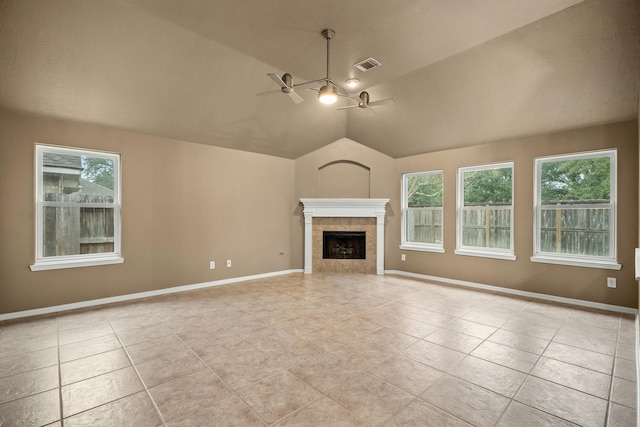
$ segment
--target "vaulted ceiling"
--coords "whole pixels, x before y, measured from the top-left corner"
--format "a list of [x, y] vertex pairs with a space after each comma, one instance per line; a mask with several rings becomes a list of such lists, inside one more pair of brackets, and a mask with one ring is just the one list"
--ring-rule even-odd
[[[254, 0], [213, 1], [199, 0], [0, 0], [0, 107], [34, 114], [105, 125], [159, 136], [291, 158], [310, 152], [345, 136], [395, 158], [495, 140], [637, 118], [640, 59], [640, 9], [638, 0], [422, 0], [276, 1]], [[373, 100], [392, 97], [396, 104], [377, 108], [375, 115], [361, 109], [336, 110], [336, 106], [356, 103], [342, 97], [334, 107], [318, 103], [316, 92], [298, 90], [305, 102], [295, 105], [284, 93], [256, 97], [259, 92], [279, 89], [266, 73], [291, 73], [297, 83], [326, 77], [326, 42], [320, 33], [326, 27], [337, 31], [331, 42], [331, 78], [341, 84], [352, 76], [362, 81], [353, 96], [366, 89]], [[358, 71], [353, 64], [371, 56], [383, 65], [367, 72]]]

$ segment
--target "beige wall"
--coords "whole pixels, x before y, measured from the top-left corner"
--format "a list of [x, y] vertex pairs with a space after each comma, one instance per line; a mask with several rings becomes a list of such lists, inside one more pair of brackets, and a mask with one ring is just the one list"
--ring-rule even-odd
[[[291, 207], [293, 203], [294, 161], [286, 159], [148, 136], [89, 125], [29, 117], [0, 111], [0, 314], [164, 288], [291, 269]], [[34, 261], [34, 142], [121, 152], [123, 192], [122, 221], [122, 251], [125, 261], [120, 265], [33, 272], [28, 268]], [[218, 268], [209, 271], [209, 260], [215, 260]], [[224, 267], [226, 258], [232, 260], [232, 268]]]
[[[633, 276], [633, 250], [640, 240], [638, 227], [639, 149], [638, 125], [635, 121], [492, 143], [466, 148], [394, 159], [345, 138], [293, 161], [274, 157], [137, 134], [102, 127], [0, 112], [0, 284], [0, 314], [113, 296], [303, 267], [303, 216], [299, 198], [319, 197], [319, 169], [332, 162], [354, 162], [369, 168], [369, 197], [392, 199], [387, 207], [385, 234], [385, 268], [636, 308], [639, 304], [637, 284]], [[27, 267], [34, 262], [34, 142], [119, 152], [123, 158], [123, 254], [126, 261], [121, 265], [34, 272]], [[532, 241], [533, 157], [590, 150], [618, 148], [618, 252], [622, 270], [617, 271], [531, 263]], [[455, 183], [457, 167], [501, 161], [515, 161], [515, 262], [455, 255]], [[445, 191], [444, 255], [400, 250], [400, 185], [401, 173], [443, 168]], [[606, 277], [617, 277], [618, 289], [607, 289]], [[216, 260], [216, 270], [208, 270], [209, 260]], [[225, 259], [233, 259], [233, 268], [224, 267]], [[407, 254], [407, 262], [400, 262], [400, 253]]]
[[[444, 254], [400, 250], [400, 215], [392, 217], [390, 226], [393, 230], [387, 242], [386, 268], [535, 292], [608, 304], [638, 308], [637, 284], [634, 279], [633, 253], [638, 241], [638, 129], [635, 121], [599, 126], [566, 132], [502, 141], [466, 148], [413, 156], [396, 160], [395, 182], [399, 182], [402, 173], [444, 169]], [[535, 263], [530, 261], [533, 249], [533, 161], [534, 157], [602, 149], [618, 148], [618, 261], [624, 267], [619, 271]], [[512, 261], [457, 255], [453, 254], [456, 244], [456, 176], [458, 167], [484, 164], [503, 161], [515, 161], [514, 180], [515, 226], [514, 249], [518, 260]], [[395, 188], [392, 204], [397, 210], [400, 205], [400, 185]], [[611, 289], [606, 286], [606, 277], [617, 277], [617, 289]], [[402, 253], [406, 254], [406, 262], [399, 261]]]

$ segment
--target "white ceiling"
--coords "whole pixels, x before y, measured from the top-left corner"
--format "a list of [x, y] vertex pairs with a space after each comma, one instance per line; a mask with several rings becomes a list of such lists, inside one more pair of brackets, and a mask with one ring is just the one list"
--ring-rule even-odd
[[[640, 10], [637, 0], [419, 0], [279, 1], [251, 0], [218, 1], [196, 0], [0, 0], [0, 106], [18, 111], [94, 123], [155, 135], [291, 158], [296, 158], [345, 136], [394, 157], [464, 146], [493, 140], [637, 118], [640, 59]], [[373, 115], [359, 109], [341, 111], [319, 104], [313, 91], [298, 91], [306, 101], [297, 105], [280, 93], [260, 98], [254, 94], [278, 88], [265, 74], [290, 72], [297, 83], [326, 76], [326, 42], [319, 32], [328, 27], [337, 31], [331, 43], [331, 77], [339, 83], [356, 76], [374, 100], [393, 96], [395, 105], [379, 107]], [[353, 67], [354, 62], [372, 56], [384, 65], [364, 74]]]

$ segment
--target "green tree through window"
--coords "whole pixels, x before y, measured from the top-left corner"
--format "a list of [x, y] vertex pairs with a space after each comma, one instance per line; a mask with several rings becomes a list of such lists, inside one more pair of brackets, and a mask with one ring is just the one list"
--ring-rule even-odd
[[408, 187], [408, 207], [427, 207], [442, 206], [442, 174], [432, 174], [430, 175], [418, 175], [412, 176], [407, 179]]
[[464, 173], [464, 206], [494, 205], [511, 204], [512, 198], [512, 176], [513, 170], [510, 166], [509, 168], [499, 168], [480, 170], [474, 170]]
[[82, 166], [83, 164], [82, 178], [112, 190], [114, 189], [114, 166], [112, 160], [96, 157], [82, 156]]
[[542, 163], [541, 171], [541, 193], [542, 203], [549, 204], [567, 202], [608, 202], [610, 198], [610, 186], [611, 166], [609, 157], [599, 157], [597, 158], [581, 159]]

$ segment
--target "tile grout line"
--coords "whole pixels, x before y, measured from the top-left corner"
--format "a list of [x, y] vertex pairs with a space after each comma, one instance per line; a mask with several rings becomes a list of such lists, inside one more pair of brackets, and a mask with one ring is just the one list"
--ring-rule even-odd
[[[112, 325], [109, 319], [105, 316], [104, 321], [108, 323], [112, 334], [116, 337], [120, 345], [120, 349], [124, 351], [131, 365], [123, 367], [104, 373], [93, 376], [64, 385], [68, 386], [85, 380], [94, 378], [114, 372], [121, 371], [131, 367], [133, 368], [141, 383], [146, 389], [146, 386], [139, 375], [129, 355]], [[69, 416], [76, 416], [117, 401], [124, 398], [129, 397], [140, 392], [136, 392], [131, 394], [119, 397], [117, 399], [105, 402], [98, 405], [81, 411]], [[75, 361], [116, 350], [119, 349], [113, 349], [96, 353], [92, 355], [70, 360], [63, 363], [71, 363]], [[64, 345], [71, 345], [80, 343], [86, 340], [78, 340], [80, 341], [74, 341]], [[102, 310], [102, 306], [96, 306], [93, 310], [98, 311]], [[64, 331], [72, 330], [78, 328], [72, 328], [63, 330]], [[95, 337], [89, 339], [100, 338], [106, 335]], [[84, 326], [79, 326], [79, 328]], [[62, 362], [59, 365], [61, 366]]]
[[[508, 319], [501, 323], [501, 325], [497, 327], [495, 331], [488, 336], [479, 344], [467, 354], [467, 356], [476, 357], [470, 354], [483, 344], [487, 342], [492, 343], [492, 341], [489, 341], [489, 338], [499, 331], [503, 330], [502, 327], [514, 316], [510, 316]], [[513, 396], [509, 398], [509, 402], [496, 420], [494, 426], [498, 425], [506, 412], [512, 404], [517, 393], [524, 383], [527, 377], [525, 375], [525, 378], [520, 385], [518, 389], [514, 392]], [[497, 392], [484, 387], [479, 386], [495, 393]], [[526, 305], [517, 312], [519, 313]], [[486, 360], [491, 363], [495, 363], [494, 362]], [[504, 366], [499, 364], [495, 364], [499, 366]], [[504, 367], [508, 369], [513, 369], [508, 367]], [[479, 360], [484, 360], [483, 358]]]
[[[272, 426], [276, 424], [286, 418], [294, 414], [299, 412], [303, 409], [320, 400], [324, 398], [328, 399], [335, 404], [347, 411], [348, 413], [370, 426], [372, 426], [372, 424], [362, 418], [329, 396], [330, 390], [326, 393], [306, 381], [295, 373], [290, 371], [291, 367], [287, 368], [283, 366], [286, 371], [300, 380], [315, 390], [317, 390], [321, 395], [320, 397], [306, 404], [299, 408], [295, 411], [286, 415], [280, 419], [270, 425]], [[323, 350], [323, 352], [337, 358], [337, 359], [344, 360], [339, 357], [328, 351]], [[306, 341], [311, 342], [303, 338], [302, 339]], [[276, 360], [274, 362], [279, 364]], [[337, 388], [338, 386], [334, 387]]]
[[[415, 401], [421, 398], [389, 382], [384, 378], [378, 376], [374, 373], [366, 369], [365, 372], [371, 375], [389, 385], [413, 396], [413, 399], [398, 409], [382, 423], [386, 423], [404, 410]], [[364, 334], [361, 338], [374, 333], [379, 330], [386, 329], [402, 334], [404, 334], [417, 339], [416, 342], [417, 342], [423, 339], [404, 332], [395, 330], [392, 327], [395, 321], [388, 325], [379, 325], [380, 327], [368, 333]], [[395, 357], [400, 357], [398, 356], [407, 357], [404, 352], [415, 343], [412, 343], [403, 348], [400, 352], [391, 352], [393, 354], [375, 366], [378, 366]], [[395, 303], [400, 303], [401, 300], [395, 300], [393, 301], [387, 302], [357, 315], [359, 318], [362, 314], [381, 308], [384, 310], [384, 306], [385, 306]], [[327, 395], [328, 398], [342, 407], [340, 404]], [[362, 419], [352, 412], [348, 411], [355, 416], [359, 419]], [[372, 425], [371, 424], [365, 421], [367, 424]]]
[[609, 386], [609, 390], [606, 410], [605, 411], [605, 421], [604, 425], [607, 426], [609, 425], [609, 414], [611, 407], [612, 403], [613, 391], [613, 387], [617, 362], [618, 347], [620, 340], [620, 331], [622, 322], [620, 317], [619, 319], [618, 324], [618, 329], [616, 337], [616, 347], [614, 352], [612, 368], [611, 375], [611, 380]]
[[[560, 327], [556, 331], [541, 354], [538, 357], [538, 359], [532, 368], [514, 396], [515, 397], [529, 377], [537, 378], [564, 387], [604, 400], [603, 398], [572, 387], [539, 377], [531, 374], [540, 361], [546, 351], [562, 328], [570, 314], [576, 310], [576, 306], [571, 306], [571, 310], [569, 312], [563, 319]], [[607, 403], [605, 411], [605, 426], [607, 423], [608, 410], [611, 402], [610, 398], [612, 390], [613, 372], [615, 365], [615, 355], [611, 371], [609, 389], [609, 399], [605, 402]], [[569, 422], [573, 422], [555, 414], [546, 411], [541, 408], [537, 408], [531, 407], [558, 418], [565, 420]], [[517, 402], [530, 407], [532, 406], [516, 400]], [[618, 337], [616, 340], [616, 350], [613, 354], [617, 353], [617, 347]], [[582, 367], [568, 362], [562, 362], [575, 366]], [[579, 347], [575, 347], [567, 344], [563, 344], [567, 346], [580, 349]], [[620, 328], [620, 318], [619, 316], [618, 332]], [[588, 368], [584, 368], [596, 372], [600, 372]], [[599, 352], [594, 353], [603, 354]]]
[[[368, 425], [371, 426], [371, 424], [360, 417], [356, 414], [346, 408], [338, 402], [337, 402], [329, 396], [318, 389], [314, 387], [310, 384], [305, 382], [307, 384], [311, 387], [317, 390], [322, 395], [319, 397], [309, 402], [292, 412], [287, 414], [281, 418], [270, 424], [267, 425], [274, 426], [285, 419], [294, 415], [300, 412], [306, 408], [319, 401], [326, 398], [346, 411], [351, 415], [355, 417], [359, 420]], [[304, 380], [293, 373], [289, 372], [294, 376], [304, 382]]]
[[[121, 347], [128, 359], [131, 365], [135, 372], [138, 379], [143, 386], [147, 396], [150, 400], [153, 406], [161, 421], [162, 425], [166, 423], [165, 419], [158, 407], [155, 401], [152, 397], [146, 384], [143, 380], [140, 374], [124, 344], [121, 340], [119, 334], [113, 327], [111, 321], [107, 315], [106, 319], [109, 324]], [[134, 393], [128, 396], [136, 394]], [[127, 397], [124, 396], [120, 398]]]
[[[532, 373], [540, 361], [546, 351], [553, 341], [553, 340], [558, 333], [562, 327], [562, 325], [569, 314], [567, 314], [563, 319], [560, 327], [555, 331], [553, 335], [549, 340], [545, 347], [540, 353], [537, 357], [536, 361], [531, 368], [526, 374], [525, 378], [516, 391], [511, 399], [511, 402], [509, 406], [514, 402], [524, 405], [550, 415], [564, 420], [565, 419], [556, 415], [546, 411], [541, 408], [536, 408], [526, 404], [517, 400], [516, 401], [516, 397], [526, 382], [530, 377], [539, 378], [532, 374]], [[524, 309], [524, 308], [535, 302], [532, 299], [529, 304], [525, 305], [520, 311], [521, 313]], [[501, 420], [505, 413], [503, 413], [496, 424]], [[570, 313], [575, 308], [572, 306]], [[571, 422], [569, 419], [565, 421]]]
[[[422, 395], [432, 388], [440, 379], [444, 375], [452, 375], [445, 371], [424, 363], [414, 358], [409, 355], [406, 355], [409, 359], [427, 366], [431, 367], [436, 370], [440, 372], [439, 378], [435, 381], [428, 387], [418, 396], [413, 400], [418, 400], [427, 404], [437, 409], [438, 410], [466, 423], [470, 423], [444, 409], [429, 402], [422, 397]], [[485, 387], [479, 386], [477, 386], [483, 388]], [[457, 379], [458, 377], [453, 376]], [[461, 379], [463, 381], [467, 381], [462, 379]]]
[[[554, 334], [540, 354], [530, 353], [537, 355], [537, 360], [529, 370], [525, 373], [525, 377], [517, 389], [509, 399], [509, 403], [502, 412], [494, 424], [494, 426], [497, 426], [513, 403], [515, 402], [531, 407], [515, 399], [517, 395], [527, 380], [531, 375], [531, 373], [552, 341], [559, 330], [558, 328]], [[496, 331], [486, 338], [483, 342], [494, 343], [488, 339], [497, 332], [501, 330], [509, 332], [512, 332], [501, 328], [516, 315], [522, 312], [525, 308], [534, 303], [534, 300], [528, 300], [528, 303], [522, 306], [516, 313], [503, 322], [501, 326], [497, 327]], [[525, 350], [517, 349], [514, 347], [507, 346], [507, 347], [526, 352]], [[531, 408], [537, 409], [545, 413], [549, 413], [539, 408]], [[491, 364], [495, 362], [487, 361]], [[518, 372], [523, 372], [518, 370], [513, 369]], [[475, 347], [478, 348], [482, 343]], [[511, 369], [511, 368], [505, 366], [506, 368]], [[499, 364], [498, 364], [500, 366], [504, 366]], [[486, 389], [492, 391], [494, 390]]]
[[[285, 367], [276, 361], [273, 361], [284, 368], [287, 372], [294, 376], [306, 384], [310, 387], [318, 391], [321, 395], [321, 396], [306, 404], [291, 413], [288, 414], [271, 424], [272, 426], [276, 424], [286, 418], [294, 414], [299, 412], [305, 408], [318, 401], [324, 398], [329, 399], [329, 400], [345, 410], [352, 415], [366, 424], [371, 426], [371, 424], [356, 414], [351, 411], [335, 400], [329, 396], [329, 393], [326, 393], [306, 381], [294, 373], [290, 371], [290, 368]], [[366, 336], [372, 334], [377, 331], [385, 328], [385, 326], [376, 324], [379, 327], [372, 331], [365, 333], [361, 336], [357, 336], [356, 339], [358, 339]], [[365, 310], [364, 312], [355, 314], [349, 317], [345, 320], [353, 318], [361, 318], [360, 316], [370, 310]], [[335, 355], [331, 352], [324, 350], [324, 352], [337, 358], [343, 360], [339, 357]], [[393, 417], [399, 411], [395, 411], [393, 415], [386, 420], [387, 421]], [[395, 386], [385, 381], [388, 384], [400, 390], [405, 391]], [[397, 355], [395, 354], [388, 357], [385, 361]], [[300, 338], [307, 342], [311, 342], [304, 338]], [[401, 410], [407, 407], [406, 405], [401, 408]], [[366, 370], [362, 373], [369, 373]], [[283, 329], [276, 325], [279, 329], [283, 330]], [[348, 344], [343, 344], [341, 347]], [[278, 375], [275, 374], [271, 376]], [[411, 401], [415, 400], [415, 396], [413, 400]]]
[[55, 317], [56, 323], [56, 336], [57, 348], [57, 352], [58, 384], [59, 411], [61, 427], [64, 427], [64, 423], [65, 423], [63, 415], [64, 407], [63, 409], [62, 386], [61, 364], [60, 345], [60, 334], [58, 317], [57, 313]]
[[[451, 369], [468, 357], [476, 357], [471, 355], [471, 353], [485, 342], [491, 342], [487, 340], [501, 328], [500, 326], [497, 327], [465, 319], [462, 316], [473, 311], [473, 308], [472, 308], [455, 317], [441, 327], [439, 326], [433, 325], [436, 329], [430, 332], [421, 338], [418, 339], [424, 341], [465, 354], [463, 358], [452, 366]], [[439, 330], [444, 330], [463, 335], [480, 339], [475, 336], [461, 332], [455, 331], [451, 329], [446, 329], [446, 325], [457, 319], [459, 319], [479, 324], [484, 326], [493, 327], [497, 329], [484, 339], [481, 339], [481, 342], [468, 352], [465, 353], [459, 350], [426, 340], [425, 338]], [[465, 420], [448, 411], [425, 400], [422, 396], [425, 393], [435, 385], [439, 381], [436, 380], [411, 402], [417, 400], [423, 402], [463, 422], [468, 423]], [[458, 379], [469, 383], [488, 391], [500, 395], [500, 393], [495, 392], [495, 391], [468, 381], [464, 379], [451, 374], [445, 370], [441, 370], [432, 366], [431, 367], [437, 370], [441, 373], [439, 377], [440, 378], [444, 375], [448, 375]], [[418, 363], [424, 364], [426, 366], [430, 366], [408, 355], [405, 356]], [[502, 416], [509, 406], [508, 404], [496, 423], [497, 424]], [[438, 314], [442, 314], [442, 313], [432, 310], [423, 309]], [[401, 410], [396, 412], [394, 416], [406, 408], [410, 403]], [[509, 320], [506, 320], [501, 324], [503, 325]], [[487, 361], [489, 363], [493, 363], [495, 362]], [[501, 366], [503, 365], [495, 364]]]
[[[244, 403], [247, 408], [259, 419], [264, 422], [266, 426], [271, 425], [265, 420], [254, 410], [252, 406], [248, 404], [236, 390], [236, 389], [230, 386], [224, 379], [219, 376], [217, 372], [198, 355], [177, 333], [172, 331], [173, 335], [184, 345], [188, 348], [190, 352], [196, 356], [196, 358], [214, 374], [230, 391], [233, 394]], [[253, 347], [262, 354], [263, 352], [256, 348], [247, 341], [241, 336], [234, 333], [233, 335], [238, 338], [247, 343]], [[273, 376], [278, 374], [272, 374], [260, 380], [248, 384], [242, 388], [255, 384], [265, 379]]]
[[[531, 372], [542, 356], [544, 349], [540, 355], [536, 355], [537, 357], [536, 363], [525, 373], [525, 377], [522, 382], [517, 389], [509, 399], [509, 403], [502, 412], [496, 421], [494, 426], [498, 425], [510, 407], [512, 406], [513, 402], [518, 402], [515, 398], [529, 376]], [[506, 324], [518, 314], [522, 313], [523, 310], [528, 306], [534, 302], [530, 299], [527, 303], [522, 306], [522, 307], [506, 320], [488, 337], [483, 342], [487, 342], [496, 344], [500, 344], [489, 340], [496, 332], [501, 331], [512, 332], [502, 328]], [[507, 347], [526, 352], [525, 350], [519, 349], [513, 347], [507, 346]], [[522, 372], [515, 369], [513, 370], [517, 372]], [[551, 343], [550, 339], [547, 346]], [[514, 369], [512, 368], [508, 367], [504, 366], [509, 369]], [[495, 362], [487, 361], [491, 363]]]
[[[322, 396], [317, 399], [313, 401], [308, 403], [295, 411], [287, 415], [281, 419], [271, 425], [274, 425], [286, 418], [294, 414], [299, 412], [303, 409], [320, 400], [324, 398], [328, 399], [332, 402], [345, 410], [357, 419], [370, 426], [373, 425], [362, 418], [332, 398], [331, 397], [328, 392], [326, 393], [311, 384], [307, 382], [302, 378], [297, 375], [293, 372], [291, 372], [290, 367], [285, 369], [297, 378], [307, 384], [311, 387], [318, 391]], [[390, 303], [384, 303], [379, 306], [353, 315], [346, 319], [357, 318], [367, 320], [359, 316], [363, 314]], [[372, 331], [366, 333], [361, 336], [356, 336], [356, 340], [372, 334], [377, 331], [389, 327], [383, 325], [375, 324], [379, 327]], [[323, 349], [323, 352], [339, 359], [344, 360], [331, 352]], [[395, 414], [404, 409], [410, 402], [404, 406], [398, 411], [394, 412], [385, 422], [391, 419]], [[389, 383], [383, 379], [378, 378], [388, 384], [397, 388], [403, 391], [405, 391]], [[385, 361], [397, 355], [395, 352], [394, 354], [388, 357]], [[313, 344], [313, 343], [305, 338], [301, 338], [304, 340]], [[338, 347], [340, 348], [348, 344], [346, 343]], [[366, 369], [363, 373], [370, 373]], [[417, 398], [413, 397], [412, 402]], [[341, 330], [339, 327], [335, 329]], [[375, 374], [371, 374], [377, 378]], [[337, 388], [338, 386], [334, 387]]]

